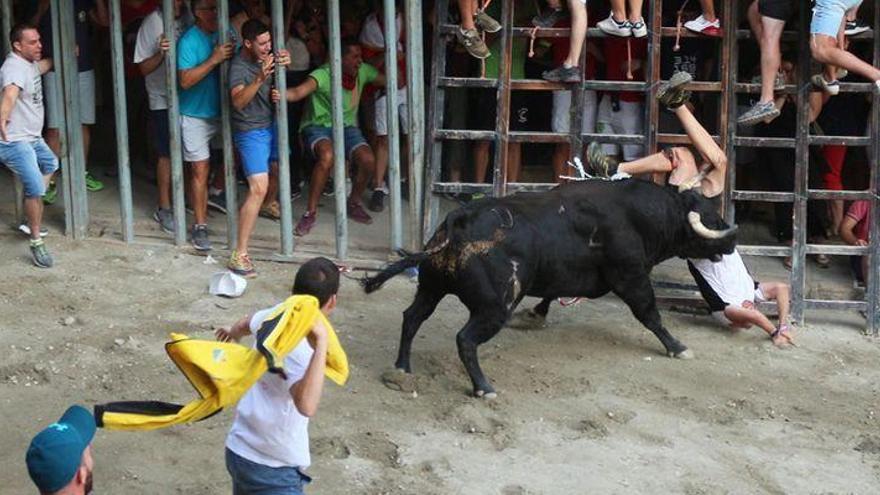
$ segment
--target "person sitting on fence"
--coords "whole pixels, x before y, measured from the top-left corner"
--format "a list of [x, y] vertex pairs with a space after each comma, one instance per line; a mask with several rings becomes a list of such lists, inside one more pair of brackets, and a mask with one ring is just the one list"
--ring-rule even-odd
[[[657, 99], [675, 114], [699, 154], [707, 163], [698, 169], [694, 153], [687, 147], [673, 147], [637, 160], [618, 164], [603, 153], [598, 143], [590, 143], [587, 152], [587, 164], [590, 171], [597, 176], [610, 177], [621, 173], [629, 175], [648, 174], [660, 175], [668, 173], [668, 187], [676, 187], [680, 190], [698, 188], [705, 197], [720, 201], [724, 189], [727, 160], [725, 154], [685, 104], [691, 94], [682, 87], [692, 80], [687, 72], [677, 72], [658, 90]], [[788, 323], [789, 307], [789, 285], [783, 282], [757, 282], [751, 277], [738, 252], [734, 250], [732, 254], [723, 256], [719, 262], [703, 259], [688, 259], [688, 266], [713, 316], [720, 322], [733, 328], [748, 328], [755, 324], [768, 333], [775, 344], [793, 343]], [[774, 299], [778, 305], [779, 326], [775, 327], [754, 303]]]
[[[569, 11], [571, 18], [570, 24], [571, 32], [568, 44], [568, 52], [561, 64], [552, 69], [542, 73], [542, 77], [547, 81], [579, 82], [583, 71], [579, 66], [582, 51], [586, 37], [587, 23], [587, 11], [586, 0], [568, 0]], [[533, 26], [546, 28], [555, 27], [564, 17], [560, 0], [548, 0], [549, 9], [533, 18], [532, 22]]]
[[845, 30], [847, 12], [854, 12], [859, 6], [862, 0], [816, 0], [810, 27], [811, 38], [810, 45], [813, 58], [825, 65], [824, 73], [813, 77], [812, 82], [830, 95], [835, 95], [839, 93], [838, 68], [844, 69], [864, 77], [873, 82], [875, 92], [880, 93], [880, 70], [845, 50], [843, 34]]
[[[870, 202], [866, 200], [860, 200], [852, 203], [847, 212], [840, 226], [840, 236], [847, 244], [855, 246], [868, 246], [868, 242], [871, 217], [870, 206]], [[856, 282], [862, 285], [866, 285], [868, 280], [869, 268], [868, 262], [869, 258], [868, 254], [861, 256], [850, 256], [851, 264], [855, 276]]]
[[[313, 169], [309, 189], [306, 211], [296, 225], [295, 232], [297, 236], [306, 236], [316, 224], [318, 202], [334, 164], [331, 94], [332, 87], [329, 63], [313, 70], [305, 82], [287, 90], [286, 100], [290, 102], [298, 101], [310, 96], [300, 127], [304, 143], [317, 161]], [[357, 125], [357, 115], [360, 98], [366, 85], [373, 84], [381, 87], [385, 85], [385, 76], [374, 67], [363, 62], [361, 48], [357, 41], [351, 38], [343, 38], [342, 43], [342, 77], [344, 141], [345, 157], [357, 166], [357, 175], [347, 202], [347, 212], [350, 219], [363, 224], [371, 224], [373, 220], [360, 204], [369, 179], [375, 173], [375, 160], [373, 152]]]
[[[597, 23], [597, 27], [606, 34], [621, 37], [628, 37], [643, 38], [647, 36], [647, 28], [642, 15], [643, 0], [610, 0], [611, 8], [611, 12], [608, 18]], [[626, 14], [628, 4], [629, 10], [629, 15]]]
[[46, 73], [52, 65], [52, 59], [43, 59], [40, 35], [36, 27], [25, 24], [19, 24], [13, 27], [9, 35], [12, 49], [0, 68], [0, 81], [2, 85], [2, 100], [0, 104], [0, 160], [22, 181], [24, 192], [24, 211], [30, 235], [30, 249], [33, 262], [37, 267], [50, 268], [54, 262], [41, 236], [41, 225], [43, 213], [43, 198], [50, 179], [59, 167], [59, 160], [42, 138], [44, 111], [41, 75]]
[[761, 88], [760, 99], [747, 111], [736, 120], [739, 125], [755, 125], [761, 122], [768, 123], [780, 115], [780, 110], [774, 103], [774, 92], [783, 90], [785, 82], [784, 77], [780, 71], [782, 60], [780, 45], [781, 36], [787, 20], [792, 15], [792, 2], [788, 0], [755, 0], [748, 9], [747, 15], [753, 33], [759, 44], [761, 53]]
[[700, 3], [702, 11], [701, 15], [694, 19], [686, 22], [682, 25], [688, 30], [708, 36], [719, 37], [723, 34], [719, 18], [715, 15], [714, 0], [700, 0]]
[[501, 29], [501, 25], [493, 18], [487, 14], [480, 8], [478, 8], [478, 0], [458, 0], [458, 8], [460, 16], [460, 25], [455, 32], [456, 37], [459, 43], [475, 58], [482, 59], [489, 57], [490, 51], [479, 33], [478, 28], [483, 31], [489, 33], [493, 33], [497, 32]]

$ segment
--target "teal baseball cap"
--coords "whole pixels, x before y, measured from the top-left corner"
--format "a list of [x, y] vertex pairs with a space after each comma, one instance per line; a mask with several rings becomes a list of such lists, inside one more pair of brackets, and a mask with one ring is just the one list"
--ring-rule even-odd
[[26, 461], [29, 475], [39, 490], [43, 492], [55, 492], [66, 486], [73, 478], [80, 466], [83, 453], [93, 439], [96, 429], [96, 424], [93, 416], [88, 410], [78, 405], [69, 407], [58, 421], [49, 425], [32, 439], [26, 455]]

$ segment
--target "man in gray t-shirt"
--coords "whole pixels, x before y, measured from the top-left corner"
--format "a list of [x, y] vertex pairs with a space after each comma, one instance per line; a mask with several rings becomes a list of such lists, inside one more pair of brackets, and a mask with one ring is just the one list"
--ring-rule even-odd
[[41, 76], [51, 68], [52, 59], [42, 59], [42, 45], [39, 32], [33, 25], [17, 24], [11, 31], [12, 50], [0, 68], [0, 88], [2, 95], [0, 102], [0, 163], [5, 164], [22, 181], [24, 192], [24, 209], [27, 225], [31, 239], [30, 248], [34, 264], [47, 269], [53, 265], [53, 260], [40, 236], [43, 207], [42, 198], [51, 177], [58, 168], [58, 160], [42, 138], [44, 112]]
[[280, 207], [277, 200], [277, 132], [274, 120], [274, 106], [280, 99], [279, 93], [271, 87], [272, 78], [276, 65], [284, 67], [289, 64], [289, 56], [285, 50], [280, 50], [277, 60], [272, 52], [272, 41], [268, 26], [257, 19], [250, 19], [242, 25], [241, 32], [243, 43], [241, 52], [232, 60], [229, 70], [229, 89], [231, 98], [233, 138], [249, 188], [247, 196], [240, 209], [237, 248], [231, 254], [227, 267], [233, 272], [243, 276], [256, 276], [256, 271], [248, 255], [248, 242], [258, 215], [274, 219], [280, 219]]

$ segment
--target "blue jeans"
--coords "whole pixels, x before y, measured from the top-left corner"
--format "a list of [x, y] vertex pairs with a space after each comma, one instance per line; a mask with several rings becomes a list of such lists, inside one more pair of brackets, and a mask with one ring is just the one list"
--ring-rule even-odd
[[[317, 143], [323, 140], [327, 140], [332, 142], [333, 129], [331, 127], [313, 126], [308, 126], [301, 129], [303, 140], [307, 148], [311, 151], [313, 156], [317, 158], [315, 147]], [[368, 146], [367, 142], [359, 128], [355, 126], [346, 126], [343, 133], [344, 137], [344, 143], [345, 157], [351, 160], [353, 151], [362, 146]]]
[[311, 478], [303, 473], [298, 468], [290, 467], [274, 468], [252, 462], [236, 454], [227, 448], [226, 453], [226, 466], [233, 483], [233, 495], [304, 495], [304, 486], [311, 482]]
[[29, 198], [42, 197], [45, 193], [44, 176], [55, 172], [59, 167], [58, 159], [41, 137], [33, 141], [0, 142], [0, 163], [4, 164], [14, 173], [18, 176], [22, 183], [25, 197]]

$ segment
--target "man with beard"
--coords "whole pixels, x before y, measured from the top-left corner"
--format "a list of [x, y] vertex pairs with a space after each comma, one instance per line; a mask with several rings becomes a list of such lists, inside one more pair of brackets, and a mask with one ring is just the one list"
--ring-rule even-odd
[[48, 426], [33, 438], [26, 454], [26, 461], [29, 474], [41, 495], [85, 495], [91, 493], [93, 464], [90, 445], [95, 434], [96, 426], [94, 418], [90, 412], [81, 406], [76, 405], [70, 407], [58, 421]]

